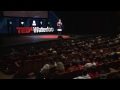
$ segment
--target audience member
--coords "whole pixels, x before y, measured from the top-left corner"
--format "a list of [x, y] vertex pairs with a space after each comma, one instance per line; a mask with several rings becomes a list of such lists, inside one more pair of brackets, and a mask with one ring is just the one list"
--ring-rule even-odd
[[91, 79], [91, 78], [87, 72], [87, 70], [85, 69], [83, 69], [82, 74], [82, 76], [79, 76], [72, 79]]

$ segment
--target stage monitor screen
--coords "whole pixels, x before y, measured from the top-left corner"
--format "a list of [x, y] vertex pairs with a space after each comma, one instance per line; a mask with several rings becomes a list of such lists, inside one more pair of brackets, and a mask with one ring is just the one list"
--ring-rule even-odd
[[3, 11], [4, 18], [5, 17], [22, 17], [35, 18], [48, 18], [48, 11]]

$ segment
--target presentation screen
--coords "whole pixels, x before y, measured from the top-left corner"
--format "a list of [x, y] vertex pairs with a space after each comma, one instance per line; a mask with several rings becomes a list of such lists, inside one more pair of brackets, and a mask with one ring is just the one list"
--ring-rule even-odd
[[3, 16], [8, 17], [24, 17], [37, 18], [48, 18], [48, 11], [3, 11]]

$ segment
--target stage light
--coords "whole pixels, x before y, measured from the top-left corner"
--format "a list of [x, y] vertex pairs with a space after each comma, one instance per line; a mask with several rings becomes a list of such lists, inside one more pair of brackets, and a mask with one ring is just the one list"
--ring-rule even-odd
[[10, 20], [9, 24], [12, 25], [12, 22]]
[[8, 34], [13, 34], [13, 24], [12, 20], [7, 20], [7, 26]]
[[24, 19], [20, 18], [19, 21], [19, 26], [24, 27], [25, 21]]
[[36, 21], [34, 20], [33, 19], [32, 26], [36, 26]]
[[42, 21], [40, 23], [42, 26]]
[[21, 22], [21, 25], [24, 25], [24, 22]]
[[39, 24], [38, 22], [38, 27], [41, 27], [39, 28], [43, 27], [43, 21], [39, 20], [38, 19]]
[[47, 27], [50, 27], [50, 21], [47, 21]]
[[48, 22], [48, 25], [50, 25], [50, 22]]

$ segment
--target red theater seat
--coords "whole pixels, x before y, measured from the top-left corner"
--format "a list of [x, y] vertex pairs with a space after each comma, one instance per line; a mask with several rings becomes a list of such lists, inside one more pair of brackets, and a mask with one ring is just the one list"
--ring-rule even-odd
[[40, 59], [36, 60], [33, 62], [33, 72], [36, 73], [40, 71], [43, 66], [42, 60]]
[[70, 72], [66, 72], [56, 75], [56, 77], [54, 78], [59, 79], [73, 79], [73, 78], [78, 76], [81, 75], [81, 70], [77, 70]]
[[33, 65], [34, 61], [33, 60], [29, 60], [25, 62], [24, 61], [23, 73], [24, 74], [28, 74], [33, 72]]

